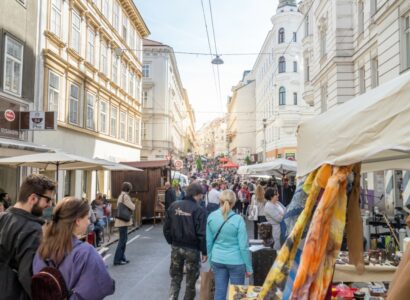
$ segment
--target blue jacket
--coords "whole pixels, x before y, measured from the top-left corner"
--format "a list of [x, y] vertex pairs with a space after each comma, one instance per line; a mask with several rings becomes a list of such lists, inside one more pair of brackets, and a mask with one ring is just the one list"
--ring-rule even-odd
[[253, 273], [250, 257], [247, 232], [245, 223], [242, 217], [231, 211], [227, 216], [234, 215], [224, 225], [214, 245], [213, 242], [214, 238], [224, 221], [221, 208], [209, 214], [207, 221], [206, 234], [208, 256], [210, 262], [233, 265], [239, 265], [246, 264], [246, 272]]

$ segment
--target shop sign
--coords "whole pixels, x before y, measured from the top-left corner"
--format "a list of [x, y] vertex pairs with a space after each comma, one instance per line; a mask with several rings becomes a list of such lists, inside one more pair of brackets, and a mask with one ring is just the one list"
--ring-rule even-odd
[[176, 170], [181, 170], [183, 166], [183, 161], [181, 160], [176, 160], [175, 159], [174, 164]]
[[33, 111], [31, 112], [20, 112], [21, 124], [20, 129], [23, 130], [57, 130], [56, 117], [56, 112], [45, 112]]
[[7, 109], [4, 113], [4, 117], [6, 121], [11, 122], [13, 122], [15, 120], [16, 116], [13, 110], [9, 109]]

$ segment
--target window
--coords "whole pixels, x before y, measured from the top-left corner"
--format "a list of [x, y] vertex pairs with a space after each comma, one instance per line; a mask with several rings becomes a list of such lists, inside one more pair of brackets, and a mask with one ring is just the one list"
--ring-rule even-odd
[[140, 132], [140, 119], [136, 119], [135, 122], [135, 144], [140, 144], [141, 139]]
[[140, 94], [141, 88], [141, 81], [139, 77], [137, 76], [135, 76], [135, 96], [133, 96], [137, 99], [141, 99], [141, 92]]
[[121, 111], [120, 114], [120, 139], [125, 140], [126, 134], [126, 113]]
[[134, 141], [133, 137], [134, 135], [134, 118], [129, 117], [128, 120], [128, 133], [127, 138], [128, 136], [128, 142], [133, 143]]
[[135, 77], [133, 72], [129, 71], [128, 74], [128, 78], [129, 82], [128, 87], [128, 94], [132, 96], [134, 96], [134, 83]]
[[278, 42], [279, 44], [284, 43], [285, 39], [285, 32], [284, 28], [280, 28], [278, 32]]
[[402, 42], [403, 40], [402, 49], [402, 55], [403, 65], [402, 69], [405, 70], [410, 68], [410, 15], [408, 15], [403, 18], [403, 35]]
[[320, 34], [320, 53], [321, 57], [323, 57], [327, 54], [326, 43], [326, 31], [324, 30], [322, 30]]
[[100, 123], [99, 121], [100, 126], [99, 131], [106, 134], [108, 132], [107, 127], [108, 115], [107, 117], [108, 109], [108, 105], [106, 102], [102, 101], [100, 103]]
[[141, 122], [141, 127], [142, 137], [141, 137], [144, 141], [146, 138], [146, 124], [145, 122]]
[[121, 63], [121, 89], [122, 87], [125, 91], [126, 89], [126, 78], [127, 76], [126, 71], [127, 73], [126, 69], [126, 65], [125, 63]]
[[143, 77], [147, 78], [150, 77], [150, 65], [148, 64], [144, 64], [142, 68]]
[[123, 11], [122, 18], [122, 36], [125, 42], [127, 42], [127, 34], [128, 20], [125, 13]]
[[102, 42], [101, 45], [101, 53], [100, 68], [103, 73], [107, 75], [108, 73], [108, 48], [106, 43], [104, 42]]
[[304, 78], [305, 76], [305, 82], [309, 82], [310, 80], [310, 71], [309, 58], [306, 57], [305, 60], [305, 67], [304, 71], [305, 75]]
[[52, 0], [51, 5], [51, 14], [50, 27], [50, 31], [59, 37], [61, 37], [61, 0]]
[[361, 94], [365, 93], [366, 89], [365, 80], [365, 68], [364, 66], [359, 69], [359, 89], [360, 94]]
[[297, 41], [297, 32], [293, 32], [293, 42], [296, 43]]
[[78, 112], [80, 95], [79, 92], [79, 86], [75, 84], [71, 84], [70, 87], [70, 94], [69, 113], [69, 122], [74, 124], [78, 124]]
[[144, 90], [142, 94], [142, 103], [143, 107], [147, 107], [148, 101], [148, 91], [146, 90]]
[[378, 86], [379, 84], [378, 64], [378, 58], [376, 57], [371, 59], [371, 70], [372, 80], [371, 84], [372, 88], [374, 88]]
[[24, 48], [22, 44], [10, 37], [11, 36], [5, 35], [5, 54], [4, 58], [5, 62], [4, 69], [4, 79], [3, 86], [4, 90], [10, 92], [19, 96], [21, 96], [22, 84], [23, 58]]
[[376, 13], [378, 9], [377, 4], [377, 0], [370, 0], [370, 12], [371, 16], [374, 16]]
[[118, 108], [114, 106], [111, 107], [110, 120], [110, 134], [111, 136], [116, 138], [117, 136], [117, 126], [118, 112]]
[[321, 111], [322, 113], [327, 111], [327, 100], [328, 96], [327, 91], [327, 84], [326, 84], [321, 87]]
[[105, 17], [108, 18], [109, 18], [109, 2], [111, 1], [107, 0], [102, 0], [102, 11]]
[[293, 95], [293, 103], [294, 105], [298, 105], [298, 96], [296, 92], [294, 92]]
[[358, 33], [360, 34], [364, 32], [364, 6], [363, 1], [359, 1], [358, 4]]
[[309, 31], [310, 24], [309, 15], [306, 15], [305, 22], [305, 37], [309, 36], [309, 32], [310, 30]]
[[93, 130], [95, 129], [94, 106], [95, 101], [94, 100], [95, 98], [93, 94], [87, 92], [87, 107], [86, 126], [87, 128]]
[[297, 61], [294, 61], [293, 64], [293, 72], [298, 72]]
[[[131, 49], [135, 49], [135, 30], [133, 26], [131, 24], [130, 26], [130, 39], [129, 44], [131, 45], [129, 45]], [[134, 51], [133, 53], [135, 53]]]
[[119, 6], [117, 1], [114, 1], [113, 4], [112, 20], [112, 24], [114, 28], [118, 31], [119, 31]]
[[88, 30], [88, 40], [87, 55], [87, 59], [89, 63], [94, 64], [94, 51], [95, 35], [94, 31], [90, 28]]
[[281, 56], [279, 59], [279, 73], [285, 73], [286, 71], [286, 61], [284, 56]]
[[118, 70], [119, 58], [113, 52], [112, 59], [112, 79], [117, 85], [118, 83]]
[[279, 88], [279, 105], [286, 105], [286, 91], [284, 87], [283, 86]]
[[48, 86], [49, 84], [48, 93], [48, 111], [51, 111], [58, 112], [59, 98], [59, 76], [50, 71], [49, 74], [49, 79]]
[[72, 10], [72, 16], [71, 41], [71, 45], [74, 50], [78, 53], [80, 53], [80, 47], [81, 39], [80, 41], [81, 25], [81, 19], [78, 13], [74, 10]]

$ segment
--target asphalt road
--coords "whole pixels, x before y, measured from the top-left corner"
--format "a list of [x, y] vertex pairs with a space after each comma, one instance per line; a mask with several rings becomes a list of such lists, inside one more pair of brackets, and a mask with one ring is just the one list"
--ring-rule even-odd
[[[110, 246], [110, 249], [104, 259], [108, 266], [110, 274], [116, 280], [116, 291], [114, 295], [106, 298], [107, 299], [152, 299], [157, 300], [168, 299], [168, 293], [170, 282], [169, 269], [171, 248], [164, 239], [162, 232], [162, 225], [145, 225], [140, 228], [129, 235], [126, 256], [130, 261], [129, 265], [113, 266], [113, 259], [117, 243]], [[183, 297], [185, 281], [183, 282], [181, 288], [180, 299], [184, 298]]]

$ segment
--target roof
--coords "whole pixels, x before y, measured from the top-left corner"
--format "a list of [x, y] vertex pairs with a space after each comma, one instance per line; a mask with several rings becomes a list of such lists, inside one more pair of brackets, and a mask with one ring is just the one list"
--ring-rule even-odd
[[169, 47], [169, 46], [157, 41], [152, 40], [148, 39], [143, 39], [143, 46], [160, 46]]
[[138, 168], [146, 169], [149, 168], [158, 168], [165, 167], [169, 165], [169, 161], [167, 160], [158, 160], [154, 161], [142, 161], [128, 162], [124, 162], [120, 163], [123, 164]]

